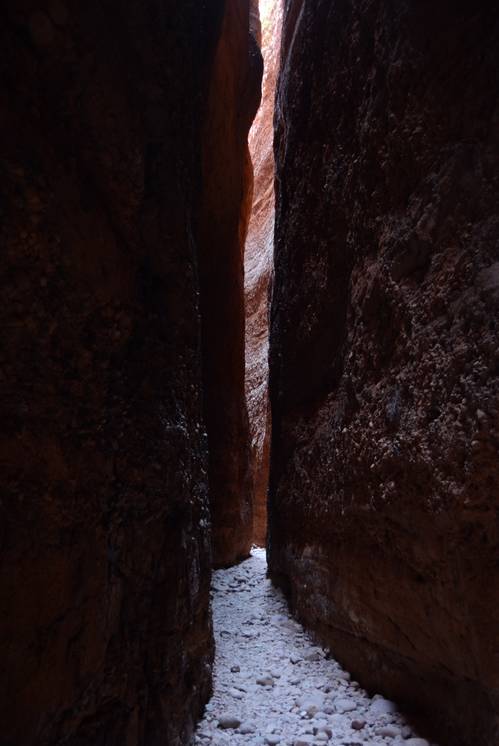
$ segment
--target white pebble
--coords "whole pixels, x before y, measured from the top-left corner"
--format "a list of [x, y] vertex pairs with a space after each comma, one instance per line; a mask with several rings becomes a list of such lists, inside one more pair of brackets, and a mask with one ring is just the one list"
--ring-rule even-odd
[[402, 735], [400, 729], [392, 725], [387, 725], [379, 728], [375, 730], [375, 734], [383, 737], [394, 738]]

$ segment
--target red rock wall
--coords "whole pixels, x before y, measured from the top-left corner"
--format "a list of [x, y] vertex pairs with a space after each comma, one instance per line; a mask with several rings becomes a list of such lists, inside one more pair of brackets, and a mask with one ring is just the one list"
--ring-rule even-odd
[[246, 397], [249, 416], [253, 466], [253, 513], [253, 542], [265, 546], [267, 527], [267, 494], [271, 427], [268, 397], [268, 329], [269, 287], [272, 273], [274, 230], [274, 179], [273, 124], [275, 90], [279, 64], [280, 36], [282, 21], [282, 0], [260, 0], [260, 9], [262, 33], [261, 46], [264, 62], [264, 73], [262, 85], [262, 102], [250, 132], [249, 144], [254, 173], [253, 201], [245, 249], [246, 361]]
[[499, 742], [499, 671], [498, 376], [499, 228], [498, 199], [498, 13], [496, 4], [387, 2], [383, 0], [287, 0], [276, 118], [277, 200], [275, 274], [270, 347], [273, 428], [270, 498], [270, 568], [272, 577], [287, 590], [297, 614], [311, 626], [361, 682], [426, 713], [431, 728], [447, 745], [494, 746]]
[[249, 2], [228, 2], [213, 69], [204, 135], [203, 180], [206, 186], [202, 202], [200, 236], [201, 301], [202, 305], [205, 397], [205, 411], [208, 430], [210, 461], [209, 474], [213, 524], [213, 553], [215, 566], [228, 566], [248, 555], [252, 538], [252, 476], [250, 466], [248, 419], [244, 393], [244, 244], [251, 201], [252, 174], [247, 141], [249, 129], [259, 104], [262, 68], [261, 57], [255, 38], [249, 32]]
[[[143, 2], [138, 0], [34, 3], [7, 1], [3, 4], [1, 32], [0, 204], [3, 257], [2, 440], [3, 491], [0, 508], [0, 684], [1, 742], [6, 746], [155, 746], [188, 744], [194, 721], [209, 693], [212, 640], [209, 613], [210, 549], [207, 440], [203, 425], [198, 272], [200, 209], [210, 180], [201, 181], [201, 150], [208, 129], [206, 107], [210, 71], [223, 14], [222, 2]], [[235, 99], [228, 99], [224, 115], [231, 120], [238, 115]], [[246, 64], [247, 41], [233, 51]], [[240, 198], [230, 196], [237, 221]], [[219, 141], [219, 156], [223, 161], [227, 143]]]

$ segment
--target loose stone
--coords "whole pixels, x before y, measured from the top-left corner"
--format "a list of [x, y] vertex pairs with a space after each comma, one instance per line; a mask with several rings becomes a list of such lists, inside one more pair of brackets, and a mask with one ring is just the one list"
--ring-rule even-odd
[[358, 719], [351, 721], [351, 725], [352, 729], [357, 730], [362, 730], [365, 726], [367, 721], [359, 719]]
[[[330, 657], [326, 657], [305, 632], [296, 633], [296, 624], [285, 624], [289, 615], [284, 599], [265, 579], [265, 553], [258, 550], [242, 565], [214, 572], [213, 622], [217, 644], [214, 677], [214, 695], [206, 707], [205, 715], [195, 735], [194, 746], [332, 746], [384, 746], [430, 746], [424, 739], [418, 739], [391, 702], [378, 695], [370, 699]], [[241, 631], [248, 620], [252, 621], [253, 638], [243, 638]], [[238, 593], [230, 593], [232, 584], [240, 588]]]
[[274, 680], [269, 676], [263, 676], [265, 677], [261, 677], [256, 680], [256, 683], [262, 686], [273, 686], [274, 684]]
[[219, 718], [218, 723], [218, 727], [222, 729], [235, 729], [240, 726], [241, 722], [237, 717], [231, 715], [227, 715]]
[[375, 730], [375, 734], [384, 737], [395, 738], [401, 735], [400, 729], [396, 727], [391, 725], [387, 725], [382, 727]]

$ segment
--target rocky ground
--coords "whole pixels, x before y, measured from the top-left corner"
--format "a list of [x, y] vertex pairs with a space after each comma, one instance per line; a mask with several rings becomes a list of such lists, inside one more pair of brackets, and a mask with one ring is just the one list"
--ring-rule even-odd
[[418, 737], [394, 704], [378, 695], [371, 697], [322, 649], [316, 646], [300, 625], [291, 618], [284, 597], [266, 578], [266, 556], [264, 550], [254, 549], [250, 559], [232, 568], [215, 572], [213, 584], [213, 611], [216, 648], [214, 679], [214, 693], [195, 735], [195, 745], [245, 744], [249, 746], [280, 744], [290, 746], [314, 746], [327, 743], [331, 746], [356, 746], [389, 744], [393, 746], [431, 746], [427, 740]]

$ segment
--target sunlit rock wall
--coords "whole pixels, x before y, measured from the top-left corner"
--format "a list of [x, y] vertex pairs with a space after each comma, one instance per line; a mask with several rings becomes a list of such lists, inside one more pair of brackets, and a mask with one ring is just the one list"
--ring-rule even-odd
[[260, 6], [264, 68], [261, 105], [250, 132], [249, 143], [254, 172], [253, 199], [245, 252], [246, 351], [246, 391], [251, 435], [254, 500], [254, 542], [265, 546], [267, 526], [267, 492], [271, 425], [268, 401], [268, 322], [270, 285], [272, 272], [274, 229], [274, 180], [273, 121], [276, 80], [279, 66], [280, 38], [282, 19], [282, 0], [260, 0]]

